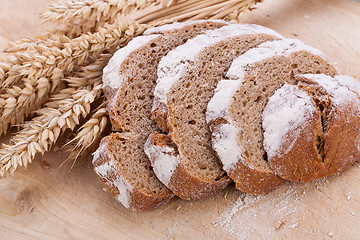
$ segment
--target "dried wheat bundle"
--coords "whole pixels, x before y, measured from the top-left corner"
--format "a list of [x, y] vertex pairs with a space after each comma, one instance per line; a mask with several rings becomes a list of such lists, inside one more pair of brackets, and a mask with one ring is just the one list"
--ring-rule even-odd
[[[45, 153], [67, 129], [76, 132], [76, 136], [68, 145], [73, 149], [68, 159], [75, 159], [96, 144], [109, 124], [104, 102], [94, 110], [90, 109], [99, 103], [91, 104], [102, 99], [101, 82], [102, 70], [116, 48], [126, 45], [129, 40], [143, 33], [146, 28], [176, 21], [181, 21], [204, 18], [236, 20], [244, 10], [251, 9], [259, 0], [107, 0], [64, 0], [56, 4], [51, 5], [49, 10], [42, 15], [46, 20], [57, 23], [65, 24], [64, 30], [58, 30], [35, 39], [23, 38], [10, 44], [6, 50], [7, 58], [0, 63], [0, 119], [3, 123], [0, 127], [0, 135], [6, 133], [10, 127], [20, 125], [20, 130], [11, 139], [9, 144], [3, 145], [0, 151], [0, 177], [15, 172], [18, 166], [25, 166], [32, 161], [37, 153]], [[154, 7], [152, 11], [136, 14], [132, 17], [138, 22], [131, 21], [125, 22], [116, 20], [119, 14], [129, 14], [150, 7]], [[25, 117], [33, 116], [31, 120], [24, 122]], [[86, 118], [86, 122], [80, 126], [80, 120]]]

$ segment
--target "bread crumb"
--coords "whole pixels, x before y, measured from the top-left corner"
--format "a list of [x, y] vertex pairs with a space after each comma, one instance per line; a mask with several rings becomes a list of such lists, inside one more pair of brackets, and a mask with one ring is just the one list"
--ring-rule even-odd
[[177, 207], [176, 210], [177, 212], [182, 206], [181, 205]]
[[334, 235], [332, 234], [334, 233], [330, 232], [327, 234], [331, 237]]

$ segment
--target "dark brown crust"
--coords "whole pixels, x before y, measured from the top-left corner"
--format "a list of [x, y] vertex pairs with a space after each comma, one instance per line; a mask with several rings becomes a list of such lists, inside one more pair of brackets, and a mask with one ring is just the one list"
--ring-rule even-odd
[[[170, 191], [166, 194], [159, 194], [149, 195], [136, 188], [136, 186], [133, 186], [133, 190], [130, 194], [130, 202], [129, 209], [137, 211], [146, 211], [151, 210], [169, 201], [174, 195]], [[116, 199], [119, 194], [118, 188], [113, 184], [120, 175], [120, 170], [112, 169], [112, 171], [105, 176], [101, 176], [97, 173], [98, 177], [110, 188], [108, 189], [113, 195]], [[110, 161], [114, 161], [113, 162], [116, 168], [118, 168], [117, 164], [115, 163], [114, 159], [109, 158], [110, 154], [109, 153], [109, 149], [106, 147], [106, 148], [93, 163], [94, 167], [98, 167], [105, 164]], [[108, 145], [109, 141], [111, 141], [111, 135], [106, 137], [101, 140], [100, 147], [106, 146]], [[126, 180], [122, 175], [121, 177], [126, 181]]]
[[[190, 200], [196, 200], [206, 198], [223, 189], [230, 183], [233, 181], [225, 175], [220, 179], [216, 181], [205, 181], [191, 175], [187, 169], [185, 165], [184, 166], [178, 154], [177, 157], [179, 163], [172, 176], [168, 185], [167, 186], [174, 194], [183, 199]], [[174, 148], [174, 144], [168, 136], [157, 132], [153, 132], [149, 137], [148, 141], [150, 141], [152, 145], [163, 147], [167, 147]], [[154, 163], [154, 159], [149, 158], [153, 165]]]
[[[320, 157], [316, 144], [316, 139], [322, 131], [321, 113], [319, 108], [313, 118], [309, 120], [300, 135], [305, 137], [299, 137], [291, 149], [287, 154], [283, 153], [269, 160], [269, 164], [278, 175], [283, 178], [294, 181], [308, 182], [316, 179], [323, 178], [343, 170], [352, 164], [360, 158], [360, 152], [357, 146], [357, 140], [360, 133], [360, 118], [356, 103], [345, 106], [344, 105], [336, 107], [332, 104], [329, 105], [330, 111], [327, 117], [327, 130], [324, 135], [324, 157]], [[304, 83], [310, 83], [310, 80], [296, 75], [296, 79]], [[286, 149], [290, 145], [290, 141], [284, 143], [282, 149]], [[294, 139], [293, 134], [288, 133], [286, 139]]]

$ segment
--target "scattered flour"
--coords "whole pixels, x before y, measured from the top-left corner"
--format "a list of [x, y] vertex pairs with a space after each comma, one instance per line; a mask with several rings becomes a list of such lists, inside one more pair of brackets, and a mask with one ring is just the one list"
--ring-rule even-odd
[[[290, 187], [285, 193], [280, 196], [275, 196], [275, 194], [254, 196], [242, 193], [233, 205], [221, 215], [219, 219], [215, 224], [217, 227], [240, 240], [244, 239], [248, 239], [255, 234], [265, 239], [270, 238], [278, 229], [282, 227], [290, 229], [294, 228], [298, 226], [298, 218], [299, 210], [297, 207], [297, 201], [302, 194], [296, 187]], [[263, 226], [260, 228], [257, 226]]]
[[[246, 239], [285, 239], [289, 234], [294, 237], [298, 236], [301, 240], [304, 236], [303, 229], [307, 229], [314, 239], [323, 239], [327, 235], [334, 235], [334, 231], [338, 230], [338, 222], [331, 221], [330, 214], [337, 214], [341, 213], [343, 217], [348, 216], [351, 220], [356, 213], [350, 210], [351, 216], [343, 211], [348, 207], [337, 209], [329, 208], [328, 203], [341, 200], [341, 196], [336, 191], [332, 194], [328, 195], [326, 189], [331, 188], [330, 180], [335, 178], [335, 176], [329, 178], [317, 180], [310, 183], [294, 183], [288, 182], [283, 186], [275, 191], [267, 195], [254, 196], [243, 193], [240, 194], [233, 204], [220, 214], [216, 222], [213, 223], [216, 227], [239, 240]], [[315, 202], [324, 202], [323, 206], [311, 205]]]

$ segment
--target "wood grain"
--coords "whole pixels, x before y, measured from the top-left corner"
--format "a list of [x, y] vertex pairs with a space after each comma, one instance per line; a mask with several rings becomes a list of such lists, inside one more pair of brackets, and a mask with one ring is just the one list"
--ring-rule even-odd
[[[110, 193], [103, 191], [103, 184], [98, 180], [91, 167], [91, 156], [78, 160], [73, 170], [69, 172], [69, 164], [59, 168], [59, 164], [66, 158], [62, 152], [52, 152], [42, 157], [38, 157], [27, 170], [23, 169], [16, 172], [15, 176], [0, 180], [0, 239], [297, 239], [360, 239], [360, 165], [356, 164], [341, 174], [309, 184], [288, 184], [268, 195], [255, 198], [241, 193], [232, 185], [217, 195], [201, 201], [184, 201], [176, 198], [166, 205], [154, 211], [141, 213], [128, 211], [112, 198]], [[266, 0], [251, 11], [244, 15], [243, 22], [260, 24], [272, 28], [285, 36], [299, 39], [325, 52], [337, 65], [341, 73], [360, 78], [360, 3], [353, 0]], [[0, 49], [5, 48], [8, 42], [22, 36], [32, 36], [43, 33], [49, 25], [40, 25], [41, 21], [36, 14], [46, 7], [48, 0], [0, 0]], [[51, 168], [42, 168], [39, 159], [49, 162]]]

